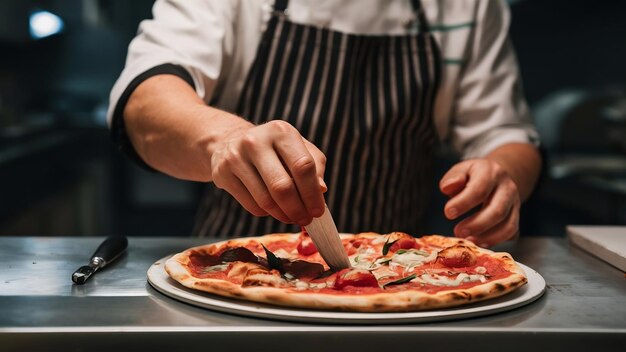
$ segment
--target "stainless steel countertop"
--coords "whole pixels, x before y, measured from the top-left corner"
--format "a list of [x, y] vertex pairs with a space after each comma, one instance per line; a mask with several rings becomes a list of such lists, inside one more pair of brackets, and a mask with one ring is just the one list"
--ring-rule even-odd
[[228, 347], [229, 351], [255, 348], [288, 350], [285, 346], [297, 347], [298, 352], [324, 349], [348, 351], [378, 351], [388, 348], [400, 351], [431, 347], [446, 350], [514, 351], [536, 346], [544, 350], [581, 350], [602, 347], [626, 346], [626, 280], [624, 273], [561, 239], [542, 237], [529, 237], [498, 248], [509, 252], [519, 261], [538, 271], [547, 280], [547, 293], [535, 303], [511, 311], [484, 317], [437, 323], [382, 326], [359, 326], [303, 324], [248, 318], [205, 310], [173, 300], [154, 290], [146, 281], [146, 271], [155, 260], [190, 247], [206, 243], [207, 239], [130, 237], [128, 250], [125, 255], [93, 277], [83, 286], [74, 286], [69, 278], [75, 269], [84, 264], [103, 238], [2, 237], [0, 241], [0, 350], [107, 350], [156, 348], [161, 349], [180, 347], [181, 341], [186, 346]]

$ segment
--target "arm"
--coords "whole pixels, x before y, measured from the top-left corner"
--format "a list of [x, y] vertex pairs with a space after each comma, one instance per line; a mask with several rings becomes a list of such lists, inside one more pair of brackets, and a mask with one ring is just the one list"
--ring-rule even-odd
[[311, 216], [322, 215], [315, 209], [323, 209], [323, 198], [319, 184], [324, 171], [323, 154], [300, 136], [296, 129], [282, 122], [273, 122], [259, 126], [255, 126], [241, 118], [205, 105], [212, 98], [218, 77], [225, 71], [225, 62], [232, 62], [239, 5], [237, 1], [157, 1], [153, 9], [154, 19], [142, 21], [137, 37], [131, 42], [125, 68], [112, 91], [108, 118], [115, 143], [132, 158], [174, 177], [204, 182], [211, 181], [231, 194], [249, 211], [256, 215], [270, 215], [284, 222], [296, 222], [300, 224], [310, 221]]
[[212, 170], [210, 160], [207, 155], [210, 146], [214, 144], [218, 137], [236, 130], [251, 127], [252, 124], [238, 117], [208, 106], [199, 98], [191, 86], [178, 77], [171, 75], [159, 75], [150, 78], [138, 86], [129, 99], [124, 110], [124, 120], [130, 140], [137, 152], [148, 165], [162, 172], [174, 177], [187, 180], [206, 182], [212, 181]]
[[477, 5], [477, 20], [471, 43], [468, 47], [466, 64], [459, 85], [458, 97], [455, 103], [456, 110], [451, 131], [451, 142], [465, 160], [456, 165], [441, 179], [440, 186], [442, 192], [451, 198], [444, 208], [444, 213], [448, 219], [458, 219], [476, 207], [481, 206], [478, 210], [458, 223], [454, 230], [456, 236], [467, 238], [482, 246], [490, 246], [517, 237], [520, 203], [529, 196], [538, 178], [541, 162], [536, 146], [538, 138], [522, 93], [518, 67], [512, 46], [508, 38], [509, 12], [504, 1], [479, 1]]
[[477, 206], [481, 206], [480, 210], [458, 223], [454, 230], [456, 236], [466, 238], [484, 247], [490, 246], [517, 237], [519, 228], [519, 212], [522, 201], [528, 198], [539, 176], [541, 165], [541, 158], [537, 149], [531, 144], [512, 143], [504, 145], [494, 150], [484, 158], [466, 160], [455, 165], [445, 174], [440, 183], [441, 192], [452, 198], [445, 204], [444, 213], [449, 219], [456, 219]]
[[142, 82], [132, 93], [124, 110], [124, 119], [128, 135], [136, 151], [150, 166], [174, 177], [198, 181], [213, 181], [217, 187], [225, 189], [250, 212], [258, 216], [270, 215], [284, 222], [306, 225], [315, 217], [320, 216], [325, 208], [321, 187], [326, 158], [316, 147], [304, 139], [294, 127], [282, 121], [275, 121], [258, 126], [232, 114], [207, 106], [184, 80], [172, 75], [156, 75]]

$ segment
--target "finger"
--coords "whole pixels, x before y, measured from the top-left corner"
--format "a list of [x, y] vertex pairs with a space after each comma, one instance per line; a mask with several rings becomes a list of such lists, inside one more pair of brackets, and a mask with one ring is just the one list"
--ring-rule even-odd
[[254, 198], [241, 181], [237, 178], [233, 178], [227, 190], [248, 212], [256, 216], [260, 217], [269, 215], [269, 213], [262, 209], [257, 203]]
[[230, 194], [249, 212], [257, 216], [265, 216], [269, 214], [257, 204], [253, 197], [236, 175], [229, 171], [214, 174], [213, 179], [215, 186], [226, 191]]
[[476, 168], [468, 171], [469, 179], [464, 189], [458, 194], [454, 196], [451, 200], [446, 203], [445, 210], [446, 216], [450, 219], [454, 219], [463, 214], [469, 211], [483, 202], [490, 197], [496, 184], [494, 180], [491, 178], [490, 174], [486, 168]]
[[281, 162], [277, 155], [273, 153], [267, 153], [253, 158], [255, 167], [257, 168], [272, 198], [285, 214], [294, 222], [299, 224], [308, 223], [312, 220], [312, 218], [300, 197], [296, 184]]
[[439, 183], [439, 185], [441, 192], [450, 197], [451, 197], [459, 193], [465, 186], [467, 182], [468, 163], [461, 163], [452, 167], [442, 178]]
[[249, 192], [259, 207], [278, 220], [285, 223], [293, 223], [293, 221], [281, 208], [274, 199], [262, 178], [254, 167], [250, 164], [244, 162], [234, 170], [234, 173]]
[[328, 190], [328, 188], [323, 178], [319, 178], [319, 182], [322, 193], [326, 193]]
[[[309, 213], [313, 217], [318, 217], [322, 215], [324, 211], [324, 200], [319, 181], [320, 176], [318, 173], [316, 159], [311, 155], [301, 137], [296, 137], [295, 134], [286, 136], [275, 142], [275, 148], [288, 169], [295, 183], [301, 199]], [[308, 225], [310, 221], [302, 224]]]
[[324, 177], [327, 159], [323, 152], [317, 148], [314, 144], [303, 138], [306, 147], [311, 154], [314, 158], [316, 162], [316, 170], [318, 177], [318, 181], [321, 189], [323, 193], [327, 192], [328, 188], [324, 180]]
[[509, 240], [511, 240], [519, 236], [519, 208], [512, 210], [508, 218], [484, 233], [476, 236], [472, 236], [465, 238], [480, 246], [486, 248], [503, 242]]
[[480, 235], [503, 221], [508, 217], [513, 207], [515, 194], [514, 191], [505, 186], [496, 188], [481, 210], [457, 224], [454, 231], [456, 236], [461, 237], [466, 237], [472, 235]]

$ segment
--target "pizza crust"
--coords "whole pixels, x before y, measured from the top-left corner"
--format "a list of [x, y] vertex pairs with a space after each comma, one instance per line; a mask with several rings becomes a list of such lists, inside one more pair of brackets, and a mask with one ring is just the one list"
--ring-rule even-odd
[[[433, 235], [428, 237], [428, 242], [443, 248], [457, 244], [464, 244], [473, 250], [501, 259], [506, 270], [513, 272], [509, 276], [465, 289], [453, 289], [432, 293], [409, 289], [397, 292], [384, 292], [372, 294], [355, 295], [344, 293], [339, 294], [319, 293], [308, 291], [301, 292], [292, 287], [280, 287], [280, 276], [275, 279], [259, 276], [268, 274], [257, 272], [255, 278], [273, 283], [263, 286], [241, 286], [240, 284], [218, 279], [193, 277], [188, 271], [189, 255], [192, 251], [214, 254], [218, 244], [195, 247], [175, 255], [166, 262], [165, 269], [172, 278], [186, 287], [222, 296], [275, 305], [311, 309], [362, 312], [403, 312], [452, 307], [502, 296], [527, 283], [527, 278], [522, 268], [518, 266], [508, 253], [497, 253], [481, 248], [466, 240]], [[245, 238], [229, 240], [226, 245], [235, 247], [245, 245], [258, 239], [264, 244], [277, 240], [294, 241], [294, 234], [274, 234], [256, 238]], [[379, 238], [380, 234], [364, 233], [355, 236], [362, 237]], [[355, 235], [342, 235], [347, 238]], [[269, 272], [266, 268], [261, 270]]]

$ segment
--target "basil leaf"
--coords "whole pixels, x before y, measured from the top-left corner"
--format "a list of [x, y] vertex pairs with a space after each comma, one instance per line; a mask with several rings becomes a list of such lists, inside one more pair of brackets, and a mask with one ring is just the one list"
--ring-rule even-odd
[[397, 251], [396, 250], [396, 254], [402, 254], [407, 252], [407, 250], [405, 249], [401, 249]]
[[282, 274], [284, 271], [283, 265], [281, 260], [279, 259], [270, 251], [262, 244], [262, 246], [264, 249], [267, 257], [268, 263], [270, 269], [275, 269], [279, 271]]
[[402, 284], [410, 281], [415, 278], [416, 278], [416, 274], [412, 274], [412, 275], [406, 277], [390, 282], [383, 285], [383, 288], [388, 287], [386, 286], [397, 285]]
[[391, 246], [396, 242], [398, 241], [396, 240], [389, 242], [389, 238], [388, 238], [383, 247], [382, 252], [383, 255], [387, 255]]
[[233, 248], [227, 250], [221, 254], [219, 258], [223, 262], [229, 262], [240, 261], [245, 262], [258, 263], [258, 258], [253, 252], [248, 249], [244, 247], [239, 247]]

